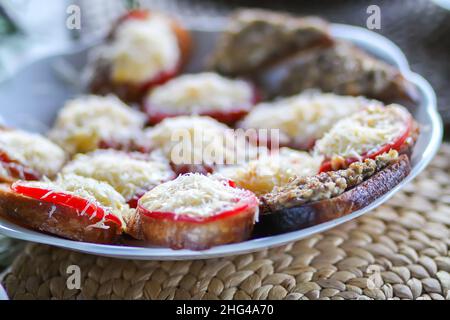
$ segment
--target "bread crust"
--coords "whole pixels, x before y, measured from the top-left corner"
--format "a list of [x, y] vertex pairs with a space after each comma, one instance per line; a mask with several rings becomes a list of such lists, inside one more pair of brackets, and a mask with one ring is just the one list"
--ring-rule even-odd
[[87, 242], [107, 244], [116, 242], [121, 233], [121, 227], [109, 221], [105, 221], [105, 225], [109, 227], [108, 229], [102, 229], [91, 227], [87, 227], [95, 223], [86, 215], [80, 216], [74, 210], [67, 207], [41, 201], [15, 193], [7, 184], [0, 185], [0, 215], [18, 224], [29, 228], [63, 237], [68, 239]]
[[260, 71], [277, 64], [300, 52], [313, 48], [330, 46], [333, 42], [329, 30], [329, 23], [319, 17], [299, 17], [286, 13], [260, 9], [238, 9], [231, 15], [229, 24], [221, 36], [209, 62], [209, 67], [223, 74], [231, 76], [256, 76]]
[[409, 158], [405, 155], [401, 155], [397, 160], [365, 181], [340, 195], [333, 198], [309, 203], [299, 206], [273, 211], [262, 203], [261, 211], [264, 213], [260, 215], [259, 221], [255, 226], [254, 237], [268, 236], [298, 230], [338, 218], [347, 215], [368, 205], [386, 193], [398, 184], [410, 173], [411, 169]]
[[0, 183], [12, 183], [18, 179], [16, 179], [10, 176], [4, 175], [0, 175]]
[[284, 79], [280, 80], [280, 86], [269, 95], [284, 95], [288, 96], [307, 89], [318, 88], [326, 92], [332, 92], [343, 95], [364, 96], [388, 103], [396, 102], [401, 103], [415, 103], [418, 97], [416, 88], [405, 79], [398, 69], [375, 57], [352, 44], [336, 40], [332, 46], [301, 52], [290, 61], [289, 69]]
[[183, 249], [202, 250], [219, 245], [244, 241], [249, 238], [253, 229], [256, 208], [248, 208], [247, 210], [228, 217], [221, 218], [208, 222], [195, 222], [156, 218], [144, 214], [138, 209], [135, 214], [127, 223], [127, 233], [137, 239], [143, 240], [152, 245], [167, 247], [174, 249]]

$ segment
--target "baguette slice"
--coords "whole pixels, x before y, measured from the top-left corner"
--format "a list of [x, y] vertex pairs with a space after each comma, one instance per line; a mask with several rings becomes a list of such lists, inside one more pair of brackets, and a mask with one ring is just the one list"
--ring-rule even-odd
[[180, 175], [177, 179], [162, 184], [147, 192], [143, 197], [139, 199], [136, 214], [130, 216], [127, 222], [127, 233], [137, 239], [143, 240], [152, 245], [163, 246], [178, 249], [202, 250], [218, 245], [243, 241], [249, 238], [257, 215], [259, 202], [257, 198], [252, 192], [237, 188], [232, 181], [220, 179], [214, 177], [197, 174]]
[[244, 75], [249, 76], [257, 73], [264, 69], [300, 52], [313, 48], [330, 45], [332, 41], [327, 22], [317, 17], [299, 17], [286, 13], [260, 9], [240, 9], [230, 16], [228, 25], [219, 39], [216, 47], [209, 61], [209, 67], [221, 73], [232, 76]]
[[44, 232], [57, 235], [69, 239], [87, 242], [107, 244], [116, 242], [122, 231], [120, 226], [109, 221], [105, 221], [105, 225], [110, 228], [107, 229], [90, 227], [94, 222], [86, 215], [79, 216], [76, 211], [67, 207], [38, 200], [18, 194], [11, 190], [10, 185], [6, 184], [0, 184], [0, 216], [20, 225]]
[[154, 245], [179, 249], [187, 248], [193, 250], [204, 250], [214, 246], [231, 243], [241, 242], [249, 238], [253, 229], [255, 212], [255, 208], [250, 208], [240, 213], [223, 219], [218, 219], [210, 222], [200, 223], [185, 221], [175, 221], [156, 218], [144, 215], [138, 212], [127, 222], [127, 232], [135, 238], [149, 242]]
[[337, 40], [334, 45], [326, 48], [320, 48], [299, 53], [295, 58], [290, 61], [284, 77], [279, 80], [278, 89], [272, 89], [272, 95], [291, 95], [307, 89], [318, 88], [325, 92], [331, 92], [343, 95], [363, 96], [389, 103], [395, 102], [405, 104], [414, 103], [418, 98], [416, 87], [407, 81], [398, 69], [364, 51], [351, 43]]
[[[112, 63], [108, 57], [110, 49], [108, 46], [116, 40], [116, 36], [117, 30], [123, 22], [133, 20], [146, 20], [150, 18], [155, 14], [160, 14], [144, 10], [136, 9], [129, 12], [114, 23], [106, 40], [106, 50], [102, 47], [94, 49], [91, 55], [88, 65], [88, 75], [89, 81], [88, 88], [90, 92], [100, 95], [113, 93], [126, 102], [135, 103], [139, 103], [147, 91], [158, 85], [162, 84], [174, 77], [180, 72], [188, 61], [191, 52], [192, 40], [189, 31], [182, 26], [177, 20], [170, 17], [166, 17], [170, 25], [171, 30], [176, 38], [180, 56], [176, 66], [173, 70], [163, 70], [155, 76], [141, 83], [135, 83], [127, 81], [123, 81], [119, 82], [115, 81], [111, 75], [112, 71]], [[147, 59], [153, 59], [150, 55]]]
[[255, 237], [268, 236], [293, 231], [309, 227], [347, 215], [368, 205], [382, 196], [401, 182], [409, 173], [411, 169], [409, 159], [406, 155], [402, 155], [388, 166], [361, 183], [339, 195], [332, 198], [308, 203], [298, 206], [279, 208], [270, 207], [264, 200], [260, 208], [261, 214], [258, 222], [255, 226], [254, 233]]

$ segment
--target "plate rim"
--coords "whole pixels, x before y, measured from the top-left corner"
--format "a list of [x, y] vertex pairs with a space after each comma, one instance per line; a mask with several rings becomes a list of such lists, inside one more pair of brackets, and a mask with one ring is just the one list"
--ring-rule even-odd
[[0, 284], [0, 301], [3, 300], [9, 300], [9, 298], [6, 291], [1, 283]]
[[[4, 219], [0, 219], [0, 233], [10, 237], [59, 247], [86, 253], [125, 259], [152, 260], [181, 260], [214, 258], [249, 253], [283, 245], [327, 230], [369, 212], [389, 199], [405, 185], [418, 175], [430, 162], [439, 149], [443, 134], [443, 125], [437, 110], [436, 96], [432, 87], [422, 76], [411, 71], [407, 58], [398, 46], [387, 38], [379, 34], [361, 27], [331, 23], [331, 32], [335, 37], [355, 42], [365, 43], [368, 49], [382, 49], [404, 76], [409, 81], [415, 85], [422, 96], [424, 106], [419, 106], [425, 108], [431, 122], [431, 137], [429, 143], [425, 148], [422, 158], [407, 177], [387, 193], [367, 206], [348, 215], [327, 222], [303, 229], [277, 235], [214, 247], [203, 251], [184, 250], [175, 250], [168, 248], [122, 246], [114, 245], [106, 245], [75, 241], [57, 237], [21, 227]], [[12, 79], [17, 72], [24, 69], [29, 65], [42, 59], [71, 54], [82, 50], [96, 40], [89, 40], [81, 43], [83, 49], [78, 45], [50, 55], [29, 61], [13, 72], [0, 83]], [[221, 19], [213, 19], [214, 23], [196, 25], [187, 23], [188, 29], [195, 31], [212, 32], [220, 30], [225, 20]]]

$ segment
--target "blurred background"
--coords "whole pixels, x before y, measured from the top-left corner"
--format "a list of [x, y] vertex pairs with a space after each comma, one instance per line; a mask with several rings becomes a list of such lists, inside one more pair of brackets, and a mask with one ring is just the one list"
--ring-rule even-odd
[[[391, 39], [404, 51], [409, 60], [412, 70], [421, 74], [431, 83], [437, 93], [439, 109], [446, 125], [446, 140], [450, 134], [450, 0], [323, 0], [319, 1], [257, 0], [90, 0], [0, 0], [0, 81], [29, 61], [79, 44], [93, 38], [102, 37], [110, 27], [110, 23], [126, 10], [135, 7], [145, 7], [170, 13], [182, 20], [208, 21], [211, 17], [223, 17], [237, 7], [259, 7], [291, 12], [301, 15], [319, 15], [333, 22], [350, 24], [365, 27], [368, 15], [367, 8], [371, 5], [379, 5], [381, 14], [381, 28], [375, 31]], [[79, 5], [81, 16], [81, 29], [69, 30], [66, 26], [66, 20], [69, 14], [68, 9], [70, 5]], [[18, 246], [12, 244], [9, 239], [1, 239], [0, 244], [0, 264], [6, 265], [13, 248]]]

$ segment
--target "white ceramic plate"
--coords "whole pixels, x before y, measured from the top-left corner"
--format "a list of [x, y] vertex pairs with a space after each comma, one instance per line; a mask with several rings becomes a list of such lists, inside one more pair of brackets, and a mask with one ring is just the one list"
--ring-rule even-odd
[[0, 283], [0, 300], [9, 300], [8, 296], [7, 296], [6, 292]]
[[[420, 125], [420, 134], [411, 159], [413, 171], [397, 186], [368, 206], [344, 217], [308, 228], [275, 236], [249, 240], [244, 242], [214, 247], [205, 251], [175, 250], [165, 248], [104, 245], [72, 241], [26, 229], [4, 220], [0, 220], [0, 232], [8, 236], [29, 241], [47, 244], [92, 254], [122, 258], [153, 260], [169, 260], [198, 259], [240, 254], [256, 251], [285, 244], [331, 228], [364, 214], [383, 203], [424, 169], [438, 150], [442, 136], [442, 124], [436, 109], [436, 100], [435, 93], [426, 80], [411, 71], [405, 57], [399, 48], [386, 38], [362, 28], [345, 25], [332, 24], [332, 32], [335, 37], [351, 41], [384, 60], [398, 67], [406, 78], [417, 87], [420, 97], [420, 105], [410, 110]], [[0, 85], [0, 114], [7, 124], [34, 131], [44, 132], [51, 124], [58, 110], [66, 99], [79, 93], [79, 88], [62, 80], [58, 70], [69, 65], [76, 70], [80, 70], [86, 61], [86, 49], [74, 50], [36, 61], [16, 72], [14, 76]], [[205, 25], [201, 20], [199, 27], [198, 22], [189, 24], [193, 34], [196, 57], [189, 67], [189, 71], [199, 70], [222, 25], [222, 21], [210, 21]]]

